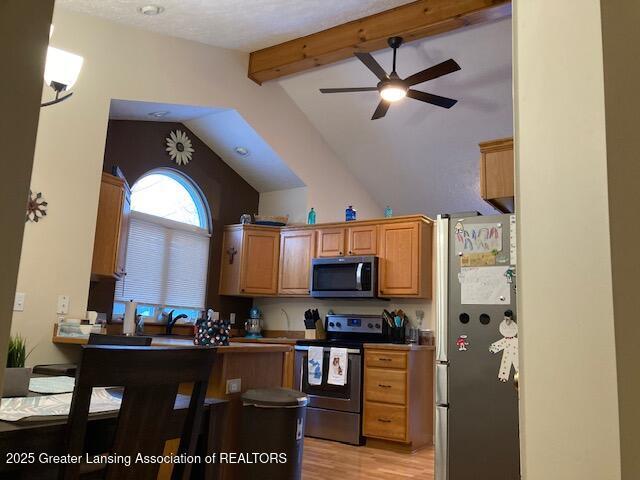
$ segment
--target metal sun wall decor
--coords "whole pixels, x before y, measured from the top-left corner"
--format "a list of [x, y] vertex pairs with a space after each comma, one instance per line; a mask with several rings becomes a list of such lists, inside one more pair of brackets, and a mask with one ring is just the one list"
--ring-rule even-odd
[[47, 211], [48, 202], [46, 202], [41, 192], [34, 194], [30, 189], [29, 196], [27, 205], [27, 209], [25, 222], [29, 221], [37, 223], [40, 219], [47, 215], [46, 209]]
[[166, 143], [167, 147], [166, 150], [173, 161], [178, 165], [186, 165], [192, 158], [192, 154], [194, 151], [191, 140], [187, 137], [186, 133], [179, 130], [170, 132], [170, 136], [166, 138]]

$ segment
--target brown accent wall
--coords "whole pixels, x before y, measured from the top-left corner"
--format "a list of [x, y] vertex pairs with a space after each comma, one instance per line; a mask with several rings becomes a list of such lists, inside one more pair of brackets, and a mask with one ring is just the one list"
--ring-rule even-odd
[[[212, 234], [209, 265], [209, 273], [206, 306], [220, 311], [224, 318], [231, 312], [236, 312], [239, 321], [244, 318], [252, 303], [252, 299], [219, 296], [218, 291], [223, 225], [237, 223], [242, 213], [254, 213], [258, 211], [259, 193], [252, 187], [194, 134], [181, 123], [110, 120], [108, 126], [104, 164], [104, 171], [111, 172], [112, 166], [118, 165], [131, 186], [144, 174], [150, 170], [161, 167], [173, 168], [185, 174], [197, 184], [206, 198], [211, 212], [212, 222]], [[166, 146], [165, 138], [176, 129], [184, 130], [191, 140], [195, 151], [192, 160], [187, 165], [179, 166], [172, 162], [165, 150]], [[111, 312], [115, 285], [115, 281], [102, 281], [91, 284], [88, 309]]]

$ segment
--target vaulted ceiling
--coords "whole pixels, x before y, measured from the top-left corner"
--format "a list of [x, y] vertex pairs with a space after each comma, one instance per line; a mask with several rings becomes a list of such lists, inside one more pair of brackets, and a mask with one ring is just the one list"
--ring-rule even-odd
[[[56, 7], [96, 16], [135, 27], [147, 29], [156, 32], [221, 47], [249, 52], [302, 36], [404, 4], [411, 0], [196, 0], [94, 0], [56, 0]], [[164, 7], [164, 13], [154, 16], [146, 16], [138, 13], [138, 8], [146, 4], [155, 4]]]
[[[410, 99], [404, 99], [391, 107], [385, 118], [370, 121], [379, 99], [377, 92], [330, 94], [319, 94], [319, 87], [344, 87], [375, 86], [378, 79], [355, 58], [280, 80], [282, 86], [303, 111], [335, 151], [380, 205], [389, 205], [398, 213], [424, 212], [430, 215], [449, 212], [477, 210], [483, 213], [495, 213], [494, 209], [481, 200], [479, 190], [479, 142], [512, 135], [511, 28], [511, 20], [507, 19], [456, 31], [402, 46], [398, 52], [398, 74], [403, 77], [453, 57], [463, 69], [413, 88], [460, 100], [449, 111]], [[373, 53], [384, 68], [390, 70], [392, 55], [390, 50]]]
[[[376, 92], [324, 95], [317, 92], [320, 87], [374, 86], [378, 80], [355, 58], [282, 79], [278, 82], [315, 126], [329, 145], [380, 205], [390, 205], [396, 213], [423, 212], [433, 216], [439, 213], [474, 210], [493, 214], [493, 208], [480, 199], [478, 142], [512, 135], [511, 19], [504, 19], [446, 33], [402, 46], [398, 53], [398, 73], [405, 76], [452, 57], [461, 65], [462, 70], [415, 87], [420, 90], [458, 99], [458, 103], [449, 111], [406, 98], [392, 106], [385, 119], [369, 120], [379, 99]], [[149, 18], [136, 12], [141, 3], [128, 0], [57, 0], [56, 6], [107, 18], [111, 20], [209, 44], [248, 51], [312, 32], [406, 3], [406, 0], [217, 0], [157, 0], [167, 10], [159, 16]], [[261, 192], [292, 188], [302, 184], [296, 175], [236, 112], [201, 112], [192, 106], [183, 111], [166, 108], [183, 115], [187, 125]], [[240, 159], [232, 150], [237, 145], [248, 146], [260, 156]], [[388, 71], [391, 63], [391, 51], [374, 52], [375, 57]], [[120, 105], [122, 117], [136, 116], [125, 110], [133, 105]], [[136, 112], [148, 120], [145, 109]], [[251, 158], [268, 158], [269, 162], [255, 161]], [[163, 109], [157, 105], [146, 108]]]

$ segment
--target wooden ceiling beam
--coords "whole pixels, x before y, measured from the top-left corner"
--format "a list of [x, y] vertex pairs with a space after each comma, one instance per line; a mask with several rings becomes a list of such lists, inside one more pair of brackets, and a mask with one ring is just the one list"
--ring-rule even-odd
[[355, 52], [371, 52], [388, 47], [387, 38], [393, 36], [402, 36], [406, 42], [446, 32], [470, 25], [511, 16], [511, 0], [419, 0], [386, 11], [330, 28], [326, 30], [292, 40], [250, 53], [249, 69], [248, 76], [258, 84], [271, 80], [336, 62], [350, 57]]

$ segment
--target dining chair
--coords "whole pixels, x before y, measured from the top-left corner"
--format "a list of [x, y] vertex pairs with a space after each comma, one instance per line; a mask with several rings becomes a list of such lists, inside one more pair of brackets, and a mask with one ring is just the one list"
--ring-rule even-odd
[[[119, 345], [142, 346], [149, 346], [152, 342], [152, 338], [147, 336], [137, 336], [113, 335], [90, 333], [88, 340], [88, 345]], [[52, 376], [66, 376], [75, 377], [77, 366], [75, 363], [66, 363], [62, 364], [46, 364], [34, 366], [32, 370], [33, 374]]]
[[[165, 438], [165, 423], [173, 412], [179, 385], [183, 383], [192, 383], [193, 387], [188, 410], [177, 454], [194, 455], [203, 415], [204, 402], [209, 378], [215, 358], [215, 348], [197, 347], [174, 348], [166, 347], [146, 347], [86, 345], [82, 347], [81, 361], [78, 368], [67, 428], [66, 453], [70, 455], [83, 455], [91, 395], [93, 387], [122, 387], [122, 399], [112, 444], [106, 455], [129, 457], [134, 461], [138, 454], [156, 456], [163, 454]], [[160, 465], [156, 463], [131, 463], [129, 467], [122, 463], [100, 462], [100, 478], [111, 480], [135, 480], [155, 479]], [[83, 479], [83, 474], [90, 473], [92, 478], [96, 478], [96, 463], [88, 464], [67, 464], [61, 466], [60, 478], [66, 480]], [[171, 480], [186, 479], [191, 475], [191, 465], [183, 463], [175, 463], [172, 473]]]

